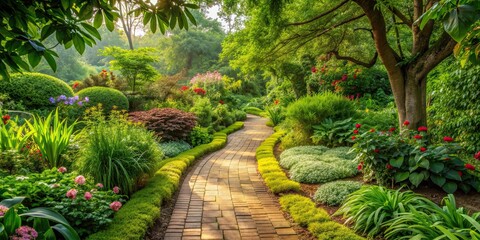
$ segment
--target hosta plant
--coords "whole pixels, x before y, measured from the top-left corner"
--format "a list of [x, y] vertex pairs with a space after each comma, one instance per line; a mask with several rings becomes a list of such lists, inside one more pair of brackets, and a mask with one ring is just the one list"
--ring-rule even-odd
[[354, 125], [352, 118], [336, 121], [331, 120], [333, 119], [327, 118], [319, 125], [313, 126], [314, 132], [312, 137], [312, 141], [316, 144], [327, 145], [325, 146], [332, 147], [346, 145], [349, 141], [352, 134], [351, 130]]

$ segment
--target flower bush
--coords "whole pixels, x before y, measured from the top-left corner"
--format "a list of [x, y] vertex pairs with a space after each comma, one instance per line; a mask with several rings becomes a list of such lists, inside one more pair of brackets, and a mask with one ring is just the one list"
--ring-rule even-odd
[[[442, 143], [431, 145], [427, 127], [420, 127], [417, 131], [403, 129], [400, 133], [392, 127], [389, 131], [377, 131], [373, 129], [366, 131], [362, 129], [363, 133], [356, 135], [354, 148], [357, 154], [357, 161], [360, 167], [364, 172], [364, 176], [367, 180], [371, 180], [375, 179], [380, 185], [395, 184], [406, 184], [412, 187], [418, 187], [423, 181], [430, 181], [449, 193], [454, 193], [459, 187], [463, 192], [468, 192], [473, 188], [480, 192], [480, 180], [470, 172], [476, 169], [470, 164], [466, 164], [460, 159], [461, 149], [457, 143], [453, 142], [453, 138], [447, 136]], [[408, 125], [410, 121], [405, 121], [403, 125]]]

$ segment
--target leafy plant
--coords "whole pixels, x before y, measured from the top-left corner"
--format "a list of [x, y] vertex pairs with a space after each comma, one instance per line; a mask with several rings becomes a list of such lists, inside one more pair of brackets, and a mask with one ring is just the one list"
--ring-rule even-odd
[[349, 139], [352, 134], [351, 130], [354, 125], [351, 118], [346, 119], [337, 121], [333, 121], [331, 118], [327, 118], [319, 125], [313, 126], [314, 132], [312, 139], [315, 144], [325, 145], [329, 147], [333, 147], [340, 146], [347, 144]]
[[379, 186], [365, 186], [348, 196], [344, 203], [334, 215], [342, 215], [347, 218], [345, 224], [353, 223], [354, 229], [368, 235], [370, 238], [381, 234], [383, 230], [389, 227], [390, 225], [386, 224], [389, 220], [398, 218], [401, 214], [409, 211], [414, 208], [420, 211], [430, 209], [432, 205], [430, 201], [411, 191], [402, 191], [399, 189], [395, 191]]
[[183, 152], [188, 150], [192, 148], [192, 146], [186, 142], [184, 141], [170, 141], [168, 142], [164, 142], [159, 144], [160, 147], [162, 151], [166, 157], [174, 157]]
[[195, 101], [194, 105], [190, 110], [190, 112], [194, 113], [197, 118], [198, 124], [202, 127], [210, 127], [212, 123], [213, 109], [210, 99], [206, 98], [197, 98]]
[[213, 139], [213, 136], [210, 134], [208, 129], [197, 126], [193, 128], [188, 137], [188, 142], [194, 147], [198, 146], [198, 145], [210, 143]]
[[88, 106], [96, 106], [100, 104], [106, 114], [110, 113], [113, 109], [118, 110], [129, 110], [129, 103], [127, 97], [121, 92], [115, 89], [106, 87], [100, 87], [96, 86], [94, 87], [85, 88], [77, 93], [79, 97], [89, 100]]
[[33, 123], [27, 122], [29, 128], [32, 132], [32, 138], [34, 142], [39, 148], [42, 155], [46, 161], [49, 168], [63, 166], [63, 160], [61, 155], [66, 151], [70, 141], [71, 136], [73, 135], [76, 122], [69, 124], [66, 119], [60, 120], [58, 108], [53, 112], [52, 112], [45, 118], [39, 117], [37, 116], [33, 118]]
[[283, 111], [284, 111], [282, 107], [277, 105], [276, 105], [266, 109], [266, 113], [267, 113], [269, 118], [272, 122], [274, 126], [276, 126], [281, 123], [284, 119], [285, 117]]
[[[56, 239], [54, 230], [62, 235], [66, 239], [76, 240], [76, 239], [80, 240], [80, 238], [76, 232], [64, 217], [56, 212], [46, 208], [36, 208], [23, 212], [17, 212], [15, 206], [20, 204], [24, 198], [22, 197], [16, 197], [16, 198], [4, 200], [0, 202], [0, 226], [0, 239], [4, 240], [11, 239]], [[33, 228], [22, 224], [22, 217], [25, 224], [27, 217], [33, 218]], [[50, 221], [57, 223], [56, 225], [50, 227]]]
[[336, 158], [319, 158], [319, 161], [303, 161], [299, 158], [299, 162], [293, 166], [290, 170], [290, 175], [293, 180], [304, 183], [323, 183], [328, 182], [339, 179], [355, 176], [358, 172], [356, 168], [356, 164], [352, 161]]
[[333, 181], [335, 182], [330, 182], [322, 185], [318, 188], [314, 196], [315, 201], [332, 206], [340, 205], [347, 197], [350, 194], [360, 189], [363, 183], [352, 181]]
[[24, 148], [28, 140], [33, 133], [31, 130], [24, 125], [20, 126], [16, 124], [15, 120], [9, 120], [6, 125], [5, 122], [0, 120], [0, 151], [15, 150], [19, 152]]

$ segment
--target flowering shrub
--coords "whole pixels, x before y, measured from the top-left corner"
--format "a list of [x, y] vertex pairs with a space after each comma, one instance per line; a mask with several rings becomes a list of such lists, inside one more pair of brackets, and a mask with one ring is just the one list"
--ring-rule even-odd
[[[449, 193], [453, 193], [459, 188], [467, 193], [473, 188], [480, 192], [480, 182], [478, 178], [472, 175], [470, 171], [475, 169], [472, 165], [466, 164], [458, 157], [461, 149], [458, 144], [454, 143], [452, 137], [445, 137], [443, 143], [437, 144], [429, 144], [430, 135], [427, 132], [427, 127], [418, 127], [418, 131], [404, 130], [399, 134], [393, 127], [390, 131], [376, 131], [372, 129], [363, 133], [356, 135], [354, 148], [357, 154], [358, 167], [364, 171], [364, 177], [369, 180], [375, 179], [379, 184], [384, 185], [397, 183], [406, 184], [413, 187], [418, 187], [423, 181], [430, 181], [443, 188], [443, 190]], [[405, 121], [403, 125], [408, 125], [409, 121]], [[360, 125], [357, 129], [362, 131]]]
[[213, 100], [218, 101], [221, 99], [225, 92], [225, 85], [222, 79], [222, 75], [219, 72], [215, 71], [213, 72], [207, 72], [203, 74], [198, 74], [191, 79], [190, 84], [194, 87], [193, 91], [198, 95], [204, 96], [204, 95], [208, 94], [208, 97]]
[[198, 95], [203, 96], [206, 94], [206, 90], [205, 90], [201, 88], [196, 88], [192, 90]]

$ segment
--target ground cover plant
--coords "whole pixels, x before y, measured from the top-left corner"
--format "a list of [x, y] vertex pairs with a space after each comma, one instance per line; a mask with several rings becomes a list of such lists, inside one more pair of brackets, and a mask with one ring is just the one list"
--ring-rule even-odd
[[360, 189], [362, 185], [362, 182], [350, 181], [334, 181], [323, 184], [319, 187], [315, 193], [314, 198], [315, 201], [324, 204], [331, 206], [335, 206], [339, 205], [344, 202], [348, 195]]

